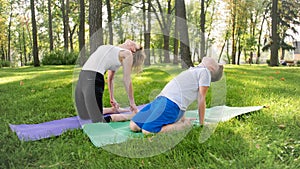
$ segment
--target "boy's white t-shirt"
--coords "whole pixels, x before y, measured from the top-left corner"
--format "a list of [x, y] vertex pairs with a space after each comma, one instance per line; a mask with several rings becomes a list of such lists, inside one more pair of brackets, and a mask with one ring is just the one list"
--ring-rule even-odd
[[173, 79], [166, 85], [158, 96], [164, 96], [166, 97], [178, 105], [181, 110], [185, 111], [190, 104], [198, 98], [199, 88], [201, 86], [210, 86], [211, 80], [211, 76], [210, 72], [207, 68], [203, 67], [194, 67], [180, 73], [180, 74]]
[[98, 72], [104, 75], [104, 73], [108, 70], [116, 71], [121, 65], [121, 63], [119, 59], [119, 52], [122, 50], [127, 50], [116, 46], [110, 45], [103, 45], [99, 47], [98, 47], [96, 51], [91, 55], [84, 65], [82, 69], [83, 70], [88, 70]]

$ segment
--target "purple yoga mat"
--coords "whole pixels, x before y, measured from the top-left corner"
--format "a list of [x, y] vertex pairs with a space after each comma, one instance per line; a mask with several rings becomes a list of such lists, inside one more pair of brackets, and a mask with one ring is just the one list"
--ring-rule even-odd
[[71, 129], [76, 129], [81, 127], [78, 117], [79, 116], [75, 116], [73, 117], [65, 118], [61, 119], [38, 124], [25, 124], [15, 125], [11, 124], [9, 125], [12, 131], [16, 132], [17, 135], [19, 139], [24, 141], [28, 141], [32, 140], [32, 141], [50, 137], [53, 136], [58, 136], [62, 134], [64, 132]]
[[[12, 131], [16, 133], [19, 139], [23, 141], [33, 141], [51, 137], [54, 136], [58, 136], [65, 132], [65, 131], [75, 129], [82, 128], [80, 127], [84, 124], [91, 123], [91, 120], [82, 120], [77, 116], [73, 116], [75, 117], [70, 117], [52, 121], [36, 124], [21, 124], [17, 125], [13, 124], [9, 124], [10, 127]], [[137, 106], [139, 110], [143, 108], [146, 105]], [[131, 112], [124, 112], [124, 114], [129, 113]], [[107, 116], [109, 114], [107, 114], [103, 116]]]

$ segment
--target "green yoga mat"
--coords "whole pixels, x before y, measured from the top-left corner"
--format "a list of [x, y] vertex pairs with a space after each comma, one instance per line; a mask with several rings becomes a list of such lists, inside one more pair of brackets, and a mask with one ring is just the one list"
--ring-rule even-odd
[[[84, 132], [87, 134], [93, 144], [97, 147], [101, 147], [110, 144], [116, 144], [124, 142], [129, 139], [137, 137], [141, 137], [144, 135], [141, 133], [136, 133], [131, 131], [129, 127], [129, 121], [124, 122], [120, 122], [102, 123], [95, 123], [85, 124], [83, 127]], [[259, 110], [263, 108], [263, 106], [238, 107], [217, 106], [216, 107], [208, 108], [206, 109], [205, 120], [206, 122], [213, 123], [222, 122], [227, 121], [239, 115]], [[188, 117], [192, 117], [197, 118], [196, 123], [197, 126], [198, 114], [198, 110], [192, 110], [190, 111], [186, 111], [185, 116]]]

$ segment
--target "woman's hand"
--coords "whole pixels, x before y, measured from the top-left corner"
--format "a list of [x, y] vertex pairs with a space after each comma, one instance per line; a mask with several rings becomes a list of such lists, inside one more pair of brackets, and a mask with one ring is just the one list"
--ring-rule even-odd
[[130, 107], [130, 111], [134, 113], [135, 115], [138, 111], [137, 106], [135, 104], [131, 104]]
[[111, 106], [117, 109], [121, 108], [120, 107], [116, 100], [115, 99], [111, 99], [110, 102]]

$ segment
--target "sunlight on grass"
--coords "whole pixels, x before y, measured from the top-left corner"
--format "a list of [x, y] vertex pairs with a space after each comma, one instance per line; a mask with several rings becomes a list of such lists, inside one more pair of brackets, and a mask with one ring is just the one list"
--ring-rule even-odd
[[[4, 71], [0, 71], [0, 85], [3, 84], [12, 83], [10, 82], [15, 82], [23, 80], [27, 80], [36, 78], [37, 76], [51, 74], [55, 73], [70, 72], [70, 70], [66, 69], [58, 70], [60, 69], [50, 70], [38, 70], [40, 71], [33, 69], [30, 68], [30, 73], [28, 70], [27, 70], [24, 72], [22, 72], [22, 69], [27, 69], [29, 68], [29, 67], [25, 67], [23, 68], [17, 68], [19, 69], [14, 68], [16, 71], [11, 72], [7, 73], [7, 70], [9, 69], [4, 69]], [[52, 68], [58, 68], [61, 66], [56, 66]], [[39, 69], [38, 67], [37, 69]]]
[[4, 77], [0, 78], [0, 85], [3, 84], [11, 83], [16, 82], [18, 82], [22, 80], [26, 79], [26, 80], [35, 78], [37, 76], [31, 75], [22, 75], [18, 76]]

